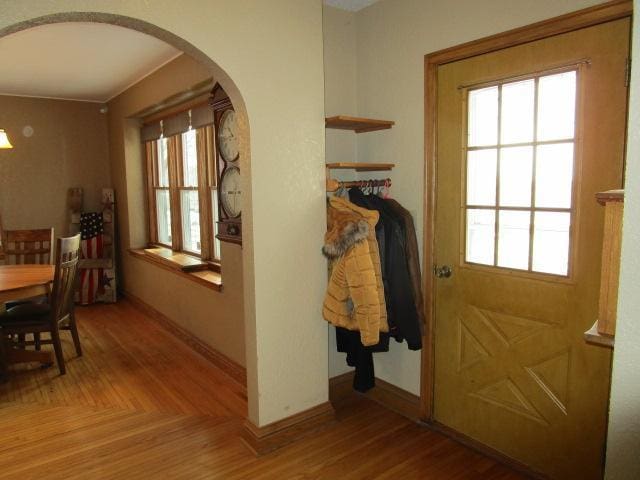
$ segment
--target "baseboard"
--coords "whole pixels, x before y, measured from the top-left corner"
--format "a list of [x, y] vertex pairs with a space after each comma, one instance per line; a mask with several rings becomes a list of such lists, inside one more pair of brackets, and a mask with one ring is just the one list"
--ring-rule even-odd
[[548, 477], [534, 470], [529, 466], [509, 457], [501, 452], [490, 447], [447, 426], [435, 421], [429, 422], [419, 422], [426, 428], [436, 431], [457, 442], [488, 457], [509, 467], [514, 470], [524, 474], [529, 477], [536, 480], [550, 480]]
[[335, 422], [335, 412], [330, 402], [326, 402], [315, 407], [262, 427], [255, 426], [250, 420], [246, 420], [241, 434], [241, 438], [245, 444], [255, 455], [260, 456], [266, 454], [318, 431], [330, 425]]
[[123, 295], [133, 306], [159, 324], [166, 330], [215, 365], [232, 379], [246, 388], [247, 381], [245, 368], [210, 346], [154, 308], [130, 292], [124, 291]]
[[[418, 421], [420, 418], [420, 401], [419, 397], [396, 386], [377, 378], [375, 380], [376, 386], [362, 395], [403, 416], [413, 421]], [[346, 373], [329, 379], [329, 392], [330, 398], [333, 403], [337, 403], [354, 394], [360, 394], [352, 388], [354, 372], [348, 372]]]

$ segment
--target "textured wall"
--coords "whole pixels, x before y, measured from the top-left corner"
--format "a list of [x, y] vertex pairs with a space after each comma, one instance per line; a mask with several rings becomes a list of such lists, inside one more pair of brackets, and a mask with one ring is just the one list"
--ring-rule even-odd
[[[596, 0], [494, 0], [490, 2], [479, 2], [475, 0], [383, 0], [356, 13], [357, 35], [357, 78], [358, 112], [360, 116], [393, 120], [397, 123], [391, 130], [358, 135], [357, 155], [360, 162], [395, 162], [397, 166], [392, 173], [393, 182], [392, 195], [414, 215], [420, 245], [423, 237], [424, 147], [424, 55], [442, 49], [584, 8], [600, 2]], [[420, 352], [410, 352], [405, 346], [393, 342], [389, 354], [376, 356], [376, 376], [417, 394], [420, 381]]]
[[[214, 348], [240, 364], [245, 365], [245, 351], [242, 274], [242, 251], [239, 246], [222, 243], [222, 261], [224, 291], [217, 292], [133, 257], [124, 250], [121, 256], [124, 289], [140, 298]], [[186, 55], [182, 55], [116, 97], [109, 102], [109, 138], [111, 146], [111, 161], [114, 184], [127, 191], [128, 207], [127, 237], [131, 248], [144, 247], [148, 240], [146, 224], [146, 195], [144, 173], [144, 161], [139, 134], [139, 123], [132, 118], [136, 113], [173, 95], [187, 90], [196, 84], [210, 78], [211, 72], [204, 66]]]
[[[101, 188], [111, 186], [106, 116], [99, 111], [102, 105], [94, 103], [5, 96], [0, 96], [0, 128], [6, 129], [14, 148], [9, 150], [0, 150], [0, 216], [6, 229], [22, 229], [54, 227], [56, 236], [67, 235], [69, 221], [66, 203], [68, 187], [80, 187], [84, 188], [84, 207], [88, 212], [100, 207]], [[32, 128], [32, 136], [25, 136], [23, 132], [26, 126]]]
[[[326, 219], [324, 193], [324, 105], [322, 51], [322, 4], [315, 0], [249, 0], [241, 2], [230, 0], [186, 0], [178, 2], [168, 0], [116, 2], [108, 0], [61, 0], [54, 2], [0, 0], [0, 35], [34, 23], [35, 17], [48, 16], [46, 20], [89, 20], [115, 22], [152, 33], [206, 63], [230, 95], [239, 114], [241, 132], [246, 141], [241, 144], [244, 201], [243, 210], [243, 279], [249, 407], [249, 418], [258, 425], [264, 425], [320, 404], [328, 399], [327, 328], [321, 319], [320, 310], [325, 281], [325, 264], [319, 252]], [[123, 197], [121, 189], [120, 215], [126, 221], [136, 202]], [[129, 246], [130, 233], [122, 231], [122, 247]]]
[[[339, 115], [357, 116], [356, 73], [356, 26], [354, 13], [331, 7], [325, 6], [323, 12], [324, 66], [325, 94], [325, 115], [329, 117]], [[331, 129], [326, 129], [325, 135], [326, 141], [326, 163], [357, 161], [357, 146], [356, 134], [350, 131]], [[345, 354], [336, 352], [335, 328], [329, 325], [329, 377], [335, 377], [352, 369], [346, 365]], [[355, 178], [355, 172], [337, 170], [332, 172], [333, 177], [346, 180]]]
[[[632, 57], [632, 77], [630, 91], [627, 158], [625, 181], [625, 196], [622, 255], [618, 310], [613, 366], [606, 468], [606, 480], [628, 480], [640, 478], [640, 462], [637, 455], [640, 450], [640, 372], [638, 367], [640, 360], [640, 296], [638, 295], [640, 283], [640, 88], [640, 30], [636, 23], [633, 34]], [[640, 1], [636, 0], [634, 4], [636, 11], [640, 6]]]

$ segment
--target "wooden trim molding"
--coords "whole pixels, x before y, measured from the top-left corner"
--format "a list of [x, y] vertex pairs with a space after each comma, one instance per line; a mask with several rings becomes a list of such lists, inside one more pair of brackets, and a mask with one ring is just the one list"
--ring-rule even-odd
[[342, 401], [352, 395], [358, 394], [363, 395], [388, 409], [393, 411], [413, 421], [418, 421], [420, 417], [420, 397], [389, 383], [377, 378], [375, 380], [376, 386], [367, 392], [362, 394], [352, 389], [354, 372], [348, 372], [346, 373], [329, 379], [329, 393], [331, 401], [336, 404]]
[[124, 296], [133, 306], [153, 320], [174, 336], [205, 358], [220, 369], [235, 382], [244, 387], [245, 394], [247, 381], [245, 368], [204, 342], [157, 310], [132, 293], [125, 290]]
[[420, 419], [429, 420], [433, 418], [434, 370], [434, 329], [435, 325], [433, 267], [435, 263], [434, 255], [435, 235], [435, 193], [437, 174], [436, 162], [437, 156], [437, 79], [438, 66], [445, 64], [569, 32], [607, 22], [631, 16], [633, 12], [633, 0], [615, 0], [523, 27], [431, 53], [425, 56], [425, 153], [424, 238], [423, 249], [424, 253], [423, 278], [426, 332], [423, 343], [421, 371]]
[[[186, 257], [181, 253], [177, 254], [172, 260], [165, 256], [159, 255], [152, 252], [148, 249], [129, 249], [130, 255], [138, 259], [172, 272], [182, 277], [195, 282], [201, 285], [216, 291], [221, 292], [223, 289], [221, 274], [211, 269], [207, 263], [198, 261], [196, 266], [192, 267], [186, 266], [176, 261], [175, 257], [179, 256]], [[164, 248], [167, 252], [172, 250]]]
[[326, 402], [281, 420], [262, 427], [255, 426], [250, 420], [246, 420], [240, 436], [245, 445], [257, 456], [266, 454], [318, 431], [336, 422], [334, 409], [330, 402]]

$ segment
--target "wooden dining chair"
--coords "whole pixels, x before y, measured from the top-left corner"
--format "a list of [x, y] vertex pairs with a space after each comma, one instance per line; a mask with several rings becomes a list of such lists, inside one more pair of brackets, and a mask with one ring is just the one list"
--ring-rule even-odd
[[[7, 230], [0, 231], [0, 239], [5, 264], [52, 264], [54, 257], [54, 228], [47, 229]], [[7, 310], [18, 305], [33, 301], [39, 303], [43, 303], [47, 301], [47, 297], [39, 297], [33, 299], [16, 302], [9, 302], [4, 306]], [[39, 334], [34, 334], [34, 340], [38, 350], [40, 347], [40, 338]], [[18, 339], [24, 343], [25, 338], [22, 334]]]
[[54, 255], [54, 228], [47, 229], [19, 230], [3, 230], [1, 241], [6, 264], [49, 264], [53, 263]]
[[29, 303], [18, 305], [7, 310], [0, 318], [0, 328], [3, 335], [16, 336], [49, 332], [51, 340], [42, 340], [41, 344], [53, 344], [60, 375], [66, 374], [62, 346], [60, 339], [60, 330], [69, 330], [72, 336], [77, 355], [81, 357], [82, 353], [77, 327], [73, 310], [74, 306], [74, 297], [80, 252], [80, 234], [67, 238], [58, 238], [56, 246], [56, 254], [55, 271], [52, 292], [48, 304]]

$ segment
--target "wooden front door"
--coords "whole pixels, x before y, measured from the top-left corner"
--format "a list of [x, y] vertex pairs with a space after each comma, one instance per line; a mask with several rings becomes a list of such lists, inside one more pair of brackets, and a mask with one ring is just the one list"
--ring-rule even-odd
[[627, 90], [625, 83], [630, 21], [623, 19], [439, 66], [438, 81], [435, 231], [435, 327], [434, 420], [555, 479], [601, 479], [609, 391], [611, 350], [586, 344], [582, 334], [596, 321], [604, 211], [595, 201], [595, 192], [622, 187]]

